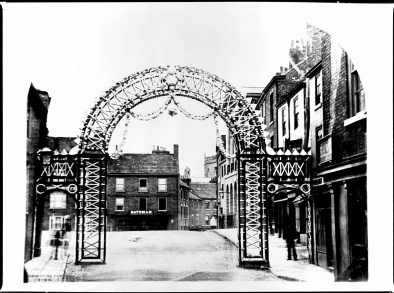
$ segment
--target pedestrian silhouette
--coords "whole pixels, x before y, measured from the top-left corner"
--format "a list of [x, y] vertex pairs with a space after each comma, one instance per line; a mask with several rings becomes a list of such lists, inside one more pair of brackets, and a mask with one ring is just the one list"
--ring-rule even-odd
[[54, 260], [57, 260], [58, 258], [58, 248], [60, 245], [60, 240], [61, 234], [59, 230], [55, 232], [54, 238], [55, 254]]
[[288, 225], [285, 232], [287, 233], [285, 235], [287, 247], [287, 254], [288, 252], [287, 260], [291, 260], [291, 253], [293, 253], [293, 259], [296, 260], [297, 260], [297, 256], [294, 239], [298, 238], [297, 237], [297, 233], [293, 225]]

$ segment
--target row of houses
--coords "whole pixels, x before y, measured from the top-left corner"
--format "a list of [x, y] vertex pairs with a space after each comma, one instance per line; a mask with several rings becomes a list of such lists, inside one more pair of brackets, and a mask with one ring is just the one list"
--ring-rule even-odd
[[[365, 94], [359, 73], [344, 49], [332, 39], [330, 35], [308, 24], [307, 31], [309, 37], [306, 42], [294, 42], [290, 50], [290, 60], [289, 69], [283, 67], [261, 91], [250, 92], [246, 96], [267, 127], [265, 130], [270, 134], [270, 146], [274, 151], [312, 150], [313, 180], [311, 195], [312, 207], [312, 231], [315, 242], [313, 263], [333, 271], [337, 280], [347, 279], [353, 263], [359, 261], [363, 270], [364, 278], [368, 275], [367, 198], [367, 162], [366, 125], [367, 115]], [[307, 205], [303, 198], [294, 193], [278, 193], [269, 199], [270, 233], [283, 238], [286, 225], [290, 223], [294, 224], [299, 234], [299, 242], [307, 243], [308, 217]], [[217, 161], [219, 197], [219, 227], [226, 228], [237, 226], [238, 203], [237, 198], [237, 162], [217, 152]], [[228, 155], [234, 154], [234, 142], [229, 131], [222, 141]]]
[[[216, 184], [207, 182], [195, 182], [186, 174], [181, 178], [179, 172], [178, 145], [174, 145], [174, 150], [172, 154], [168, 151], [161, 148], [155, 149], [149, 154], [131, 154], [127, 153], [115, 158], [109, 158], [107, 164], [107, 218], [106, 227], [107, 231], [160, 230], [205, 230], [216, 226]], [[76, 202], [63, 190], [51, 190], [47, 195], [44, 204], [44, 212], [42, 224], [42, 230], [59, 230], [63, 228], [66, 218], [70, 219], [72, 230], [76, 230]], [[49, 137], [49, 145], [53, 146], [52, 142], [60, 139]], [[68, 151], [64, 148], [64, 155], [68, 155]], [[67, 138], [59, 138], [63, 141]]]

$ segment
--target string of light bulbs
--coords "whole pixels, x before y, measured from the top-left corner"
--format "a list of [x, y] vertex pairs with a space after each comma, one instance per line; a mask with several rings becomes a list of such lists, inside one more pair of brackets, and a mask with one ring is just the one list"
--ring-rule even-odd
[[167, 109], [172, 100], [177, 108], [187, 117], [194, 120], [205, 120], [213, 116], [216, 129], [216, 144], [221, 154], [227, 158], [234, 158], [237, 156], [234, 154], [230, 155], [225, 151], [222, 140], [220, 135], [218, 122], [217, 119], [217, 113], [213, 111], [205, 115], [195, 115], [189, 112], [181, 106], [174, 96], [170, 96], [163, 105], [157, 110], [151, 113], [147, 114], [138, 114], [130, 110], [128, 112], [126, 115], [122, 140], [118, 150], [117, 148], [110, 156], [114, 159], [118, 159], [123, 153], [123, 148], [126, 141], [131, 117], [143, 121], [147, 121], [152, 120], [158, 117], [164, 113]]

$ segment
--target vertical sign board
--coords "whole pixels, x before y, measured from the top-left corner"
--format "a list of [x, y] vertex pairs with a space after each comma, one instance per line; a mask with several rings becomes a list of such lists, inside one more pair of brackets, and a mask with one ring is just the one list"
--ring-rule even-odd
[[78, 203], [77, 224], [77, 233], [76, 262], [105, 262], [105, 249], [106, 209], [106, 156], [85, 156], [80, 158], [80, 179], [79, 177], [80, 190]]
[[268, 226], [267, 220], [265, 183], [266, 179], [266, 169], [265, 165], [266, 159], [263, 155], [246, 155], [239, 155], [239, 196], [240, 218], [239, 233], [240, 237], [239, 241], [240, 247], [240, 265], [243, 267], [260, 267], [262, 266], [269, 267], [268, 250]]

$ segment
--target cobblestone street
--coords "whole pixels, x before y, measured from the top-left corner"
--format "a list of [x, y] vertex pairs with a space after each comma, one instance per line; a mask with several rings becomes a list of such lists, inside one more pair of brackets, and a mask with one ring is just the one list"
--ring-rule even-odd
[[66, 281], [71, 282], [104, 281], [276, 281], [281, 280], [268, 271], [244, 269], [238, 267], [238, 250], [230, 243], [214, 233], [208, 232], [168, 231], [138, 231], [134, 232], [108, 232], [107, 237], [107, 259], [105, 265], [74, 265], [73, 255], [70, 257], [66, 273]]

